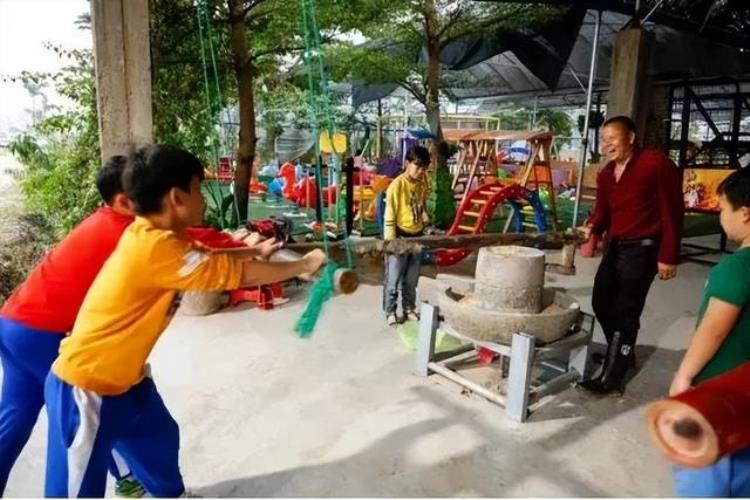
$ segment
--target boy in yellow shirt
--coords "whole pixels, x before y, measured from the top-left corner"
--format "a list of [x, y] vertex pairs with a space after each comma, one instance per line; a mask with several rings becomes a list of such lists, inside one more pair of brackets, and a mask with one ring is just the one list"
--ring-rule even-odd
[[[427, 218], [425, 207], [426, 198], [425, 173], [430, 164], [430, 155], [426, 148], [419, 146], [414, 146], [407, 152], [405, 172], [398, 176], [389, 186], [386, 193], [386, 205], [384, 217], [384, 239], [388, 240], [400, 237], [404, 238], [422, 236]], [[404, 254], [391, 254], [386, 256], [383, 297], [383, 306], [388, 325], [391, 326], [406, 320], [418, 320], [419, 316], [416, 310], [416, 292], [421, 266], [421, 252]], [[397, 314], [397, 306], [400, 287], [403, 317], [399, 318]]]
[[[178, 465], [179, 431], [149, 375], [146, 360], [174, 312], [179, 292], [223, 290], [276, 282], [315, 272], [325, 261], [324, 254], [318, 250], [308, 253], [297, 263], [275, 263], [238, 259], [226, 254], [211, 254], [195, 246], [182, 232], [187, 228], [201, 223], [204, 209], [201, 187], [203, 167], [197, 158], [184, 150], [168, 146], [152, 145], [141, 149], [129, 157], [123, 176], [124, 193], [132, 200], [137, 218], [124, 233], [117, 247], [103, 267], [86, 296], [70, 336], [62, 341], [59, 354], [46, 381], [45, 394], [49, 424], [45, 495], [55, 497], [102, 497], [105, 491], [107, 459], [115, 445], [147, 492], [155, 497], [172, 497], [184, 494], [184, 486]], [[271, 239], [255, 248], [261, 256], [272, 253], [280, 246]]]

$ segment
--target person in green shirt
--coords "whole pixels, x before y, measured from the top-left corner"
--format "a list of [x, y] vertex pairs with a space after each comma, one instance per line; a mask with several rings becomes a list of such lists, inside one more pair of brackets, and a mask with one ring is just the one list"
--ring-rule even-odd
[[[698, 325], [685, 355], [670, 387], [669, 396], [678, 395], [707, 380], [729, 371], [750, 360], [750, 168], [735, 171], [718, 186], [721, 225], [728, 238], [741, 246], [736, 252], [723, 258], [711, 271], [705, 287], [698, 315]], [[724, 457], [714, 465], [699, 469], [676, 468], [674, 476], [677, 495], [681, 497], [750, 497], [750, 448], [746, 448]]]

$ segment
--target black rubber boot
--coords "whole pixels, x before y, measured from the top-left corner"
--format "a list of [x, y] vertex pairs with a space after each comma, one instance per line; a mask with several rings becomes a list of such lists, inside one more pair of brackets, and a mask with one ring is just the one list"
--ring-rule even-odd
[[[596, 365], [604, 365], [606, 362], [606, 350], [604, 354], [599, 352], [595, 353], [591, 356], [591, 362]], [[631, 355], [627, 357], [630, 364], [629, 368], [633, 369], [636, 368], [636, 358], [634, 350]], [[598, 377], [599, 379], [604, 372], [604, 368], [603, 366], [600, 376]]]
[[622, 336], [620, 332], [614, 332], [612, 341], [608, 346], [607, 352], [602, 373], [599, 377], [579, 384], [581, 388], [592, 393], [599, 394], [624, 393], [628, 371], [635, 366], [635, 359], [633, 346], [622, 343]]

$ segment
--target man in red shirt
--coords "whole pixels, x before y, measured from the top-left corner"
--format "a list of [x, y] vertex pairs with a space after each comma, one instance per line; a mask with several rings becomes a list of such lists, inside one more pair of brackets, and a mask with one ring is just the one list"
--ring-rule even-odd
[[[72, 328], [87, 291], [105, 262], [118, 244], [121, 235], [134, 219], [129, 202], [123, 193], [121, 178], [126, 159], [120, 155], [111, 158], [99, 172], [96, 181], [97, 188], [106, 204], [88, 217], [51, 251], [47, 253], [22, 284], [18, 287], [0, 310], [0, 359], [3, 368], [2, 391], [0, 398], [0, 496], [3, 492], [11, 469], [29, 438], [44, 402], [44, 383], [50, 368], [57, 355], [60, 342]], [[126, 496], [141, 496], [143, 491], [116, 454], [109, 469], [118, 480], [116, 493]]]
[[607, 120], [602, 126], [602, 150], [608, 161], [599, 174], [597, 181], [597, 197], [594, 212], [586, 225], [579, 229], [586, 235], [607, 233], [608, 246], [595, 277], [592, 300], [594, 311], [606, 337], [608, 346], [601, 375], [595, 379], [581, 384], [583, 388], [596, 393], [623, 392], [626, 381], [627, 372], [636, 365], [634, 349], [640, 325], [640, 318], [649, 289], [655, 276], [667, 280], [676, 277], [684, 212], [681, 177], [678, 169], [662, 152], [636, 148], [635, 123], [629, 117], [617, 116]]

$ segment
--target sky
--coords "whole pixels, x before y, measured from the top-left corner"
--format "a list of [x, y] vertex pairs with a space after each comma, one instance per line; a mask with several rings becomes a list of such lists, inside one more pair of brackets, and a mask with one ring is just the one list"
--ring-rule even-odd
[[[92, 48], [92, 39], [90, 31], [81, 31], [73, 24], [79, 15], [89, 10], [88, 0], [0, 0], [0, 141], [12, 133], [14, 129], [23, 129], [29, 126], [31, 119], [29, 111], [32, 107], [32, 99], [20, 83], [3, 82], [3, 77], [17, 75], [23, 70], [53, 72], [66, 64], [50, 50], [44, 48], [45, 41], [71, 49]], [[47, 93], [51, 103], [62, 105], [66, 103], [50, 89]]]

